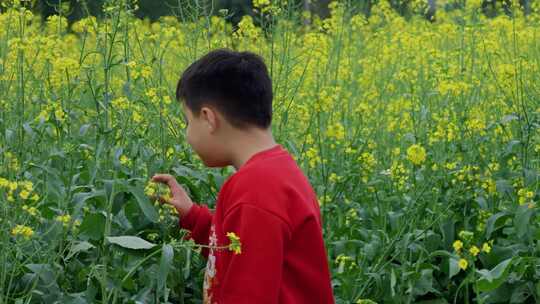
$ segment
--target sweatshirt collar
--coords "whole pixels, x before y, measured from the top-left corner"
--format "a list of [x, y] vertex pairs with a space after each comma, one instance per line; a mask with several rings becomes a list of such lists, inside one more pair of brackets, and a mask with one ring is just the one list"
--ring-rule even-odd
[[244, 164], [239, 170], [249, 164], [260, 158], [270, 155], [276, 152], [280, 152], [283, 151], [283, 148], [281, 144], [276, 144], [276, 145], [268, 149], [260, 151], [251, 156]]

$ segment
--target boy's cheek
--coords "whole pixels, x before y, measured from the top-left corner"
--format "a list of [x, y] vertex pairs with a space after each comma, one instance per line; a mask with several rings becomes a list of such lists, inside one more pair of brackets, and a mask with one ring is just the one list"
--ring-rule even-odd
[[190, 128], [188, 128], [186, 132], [186, 140], [187, 142], [195, 152], [199, 154], [200, 152], [200, 145], [201, 137], [194, 132], [194, 130]]

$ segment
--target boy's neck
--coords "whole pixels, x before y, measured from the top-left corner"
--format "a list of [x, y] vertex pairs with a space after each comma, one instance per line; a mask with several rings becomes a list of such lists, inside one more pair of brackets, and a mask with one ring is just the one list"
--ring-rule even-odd
[[274, 139], [270, 128], [265, 130], [261, 129], [251, 129], [243, 131], [237, 136], [232, 137], [228, 146], [232, 149], [230, 151], [231, 162], [237, 171], [254, 155], [262, 151], [272, 148], [277, 144]]

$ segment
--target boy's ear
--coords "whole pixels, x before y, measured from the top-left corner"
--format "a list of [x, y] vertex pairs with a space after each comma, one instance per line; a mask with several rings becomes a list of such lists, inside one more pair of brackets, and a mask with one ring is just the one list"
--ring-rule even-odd
[[213, 108], [209, 107], [205, 107], [203, 106], [200, 111], [200, 116], [203, 121], [209, 129], [210, 133], [213, 133], [217, 128], [219, 124], [219, 120], [218, 116], [216, 112]]

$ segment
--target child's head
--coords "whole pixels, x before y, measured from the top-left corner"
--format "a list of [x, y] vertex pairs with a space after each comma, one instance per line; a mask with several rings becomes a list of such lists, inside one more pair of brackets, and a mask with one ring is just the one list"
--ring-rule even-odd
[[256, 130], [268, 130], [271, 124], [272, 116], [272, 101], [273, 97], [271, 80], [263, 60], [260, 56], [249, 52], [238, 52], [223, 49], [210, 52], [189, 66], [184, 72], [178, 82], [176, 96], [182, 103], [188, 124], [186, 132], [187, 140], [208, 167], [229, 165], [226, 153], [228, 141], [234, 136]]

